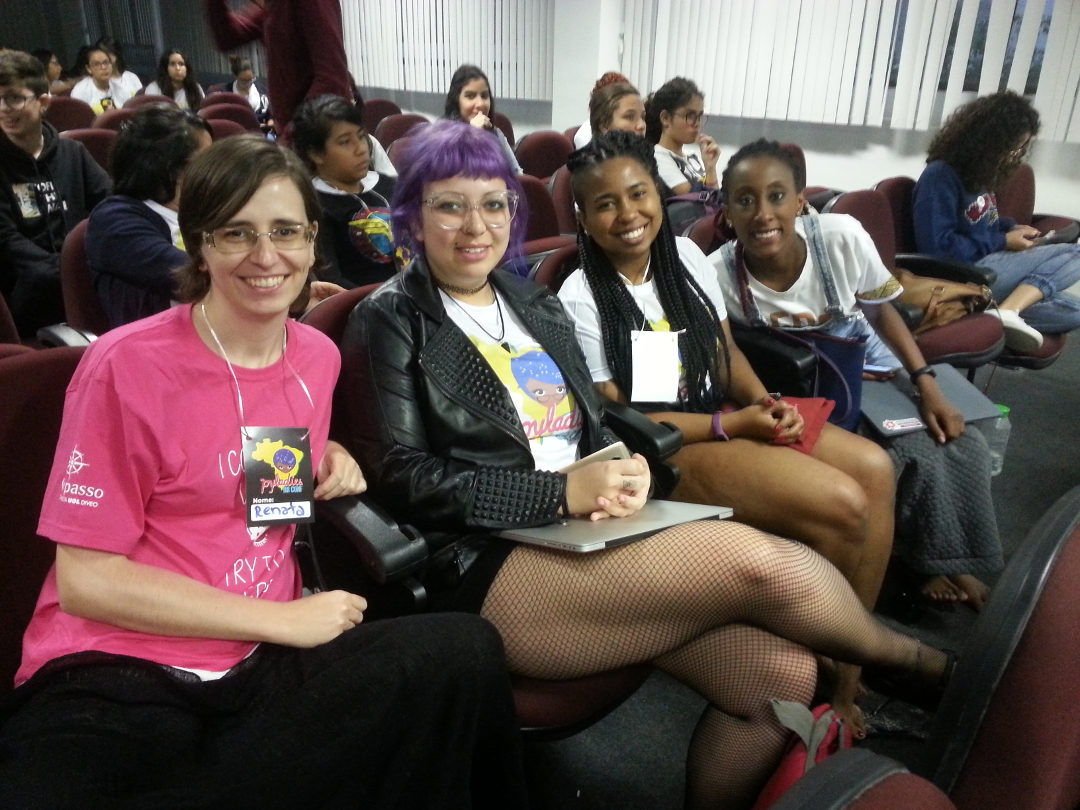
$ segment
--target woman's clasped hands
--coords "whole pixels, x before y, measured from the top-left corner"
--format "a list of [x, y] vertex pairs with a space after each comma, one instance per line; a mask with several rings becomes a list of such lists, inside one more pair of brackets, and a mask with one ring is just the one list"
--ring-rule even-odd
[[574, 515], [588, 515], [590, 520], [629, 516], [639, 510], [646, 502], [651, 482], [651, 475], [645, 458], [636, 453], [632, 458], [592, 463], [568, 473], [566, 486], [567, 504], [570, 513]]

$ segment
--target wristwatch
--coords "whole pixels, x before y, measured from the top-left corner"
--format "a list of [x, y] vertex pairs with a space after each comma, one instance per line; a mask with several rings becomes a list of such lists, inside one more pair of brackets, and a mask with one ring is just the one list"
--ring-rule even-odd
[[920, 376], [927, 375], [936, 378], [936, 370], [929, 364], [909, 373], [909, 379], [913, 384]]

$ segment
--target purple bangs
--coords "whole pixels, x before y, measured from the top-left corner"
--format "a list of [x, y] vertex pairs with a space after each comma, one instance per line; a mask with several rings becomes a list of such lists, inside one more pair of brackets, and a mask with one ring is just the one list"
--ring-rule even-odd
[[463, 122], [441, 120], [431, 124], [415, 126], [408, 136], [392, 203], [393, 234], [398, 248], [405, 247], [412, 253], [418, 252], [420, 248], [413, 235], [420, 227], [425, 184], [460, 176], [471, 179], [500, 179], [519, 196], [517, 213], [510, 227], [510, 235], [506, 258], [519, 257], [527, 228], [528, 208], [523, 188], [506, 160], [496, 135]]

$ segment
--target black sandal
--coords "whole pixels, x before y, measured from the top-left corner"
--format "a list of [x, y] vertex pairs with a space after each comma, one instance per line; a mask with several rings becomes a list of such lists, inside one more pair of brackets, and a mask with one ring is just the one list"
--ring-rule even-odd
[[900, 700], [929, 712], [935, 712], [954, 672], [958, 656], [956, 652], [951, 650], [940, 650], [947, 656], [945, 666], [938, 678], [928, 682], [925, 676], [918, 671], [923, 643], [919, 639], [916, 654], [916, 665], [914, 669], [902, 671], [892, 670], [885, 671], [874, 668], [863, 668], [863, 679], [870, 688], [879, 694]]

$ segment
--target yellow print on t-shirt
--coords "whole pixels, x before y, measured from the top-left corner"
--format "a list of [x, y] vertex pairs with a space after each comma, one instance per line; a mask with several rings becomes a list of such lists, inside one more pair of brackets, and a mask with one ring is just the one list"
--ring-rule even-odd
[[582, 417], [560, 369], [543, 349], [531, 345], [520, 350], [507, 344], [492, 344], [483, 342], [475, 336], [470, 336], [471, 340], [507, 388], [521, 418], [523, 428], [529, 440], [542, 440], [549, 437], [575, 443], [580, 436]]

